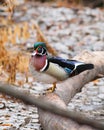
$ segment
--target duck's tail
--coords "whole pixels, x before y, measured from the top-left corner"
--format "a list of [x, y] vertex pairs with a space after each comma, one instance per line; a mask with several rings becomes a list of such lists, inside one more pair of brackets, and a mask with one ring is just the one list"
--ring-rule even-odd
[[89, 63], [85, 63], [81, 64], [77, 64], [71, 75], [72, 76], [77, 75], [84, 71], [89, 70], [94, 68], [94, 65]]

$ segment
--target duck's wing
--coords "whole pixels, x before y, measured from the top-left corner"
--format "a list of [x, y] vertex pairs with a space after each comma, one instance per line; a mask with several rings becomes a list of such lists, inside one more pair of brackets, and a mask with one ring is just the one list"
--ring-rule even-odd
[[73, 76], [78, 74], [86, 70], [93, 69], [94, 67], [94, 65], [89, 63], [86, 63], [75, 60], [64, 59], [59, 57], [48, 57], [48, 61], [59, 65], [61, 67], [67, 72], [69, 76]]

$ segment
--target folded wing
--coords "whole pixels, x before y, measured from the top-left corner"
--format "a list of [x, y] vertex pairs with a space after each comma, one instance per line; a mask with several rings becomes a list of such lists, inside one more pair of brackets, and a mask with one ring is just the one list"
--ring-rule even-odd
[[58, 57], [50, 57], [48, 58], [49, 62], [51, 62], [57, 64], [61, 67], [68, 73], [69, 77], [79, 74], [84, 71], [87, 70], [93, 69], [94, 67], [94, 65], [89, 63], [79, 62], [81, 61], [71, 60], [65, 59]]

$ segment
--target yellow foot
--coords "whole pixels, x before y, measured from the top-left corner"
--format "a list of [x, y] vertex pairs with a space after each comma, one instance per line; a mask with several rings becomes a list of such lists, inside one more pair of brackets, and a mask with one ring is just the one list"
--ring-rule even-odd
[[52, 87], [48, 88], [46, 91], [46, 93], [50, 93], [54, 92], [56, 87], [56, 83], [53, 83]]

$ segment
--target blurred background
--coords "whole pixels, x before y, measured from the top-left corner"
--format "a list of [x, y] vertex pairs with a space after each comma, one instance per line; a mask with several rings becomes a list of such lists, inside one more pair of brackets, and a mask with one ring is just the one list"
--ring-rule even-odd
[[[32, 49], [34, 42], [39, 41], [45, 41], [47, 44], [49, 53], [53, 55], [57, 55], [66, 58], [70, 59], [77, 55], [83, 51], [104, 51], [104, 0], [50, 0], [0, 0], [0, 81], [16, 85], [21, 88], [25, 89], [29, 91], [37, 96], [41, 94], [45, 93], [46, 89], [50, 87], [49, 85], [37, 83], [34, 78], [30, 73], [28, 67], [29, 63], [29, 59]], [[38, 118], [39, 118], [36, 107], [28, 106], [17, 100], [4, 95], [0, 94], [0, 129], [13, 129], [32, 130], [41, 130], [41, 125]], [[68, 108], [75, 111], [80, 111], [91, 118], [104, 122], [104, 111], [103, 107], [104, 103], [104, 86], [103, 88], [104, 81], [103, 77], [95, 81], [91, 82], [84, 87], [81, 92], [76, 95], [69, 104]]]

